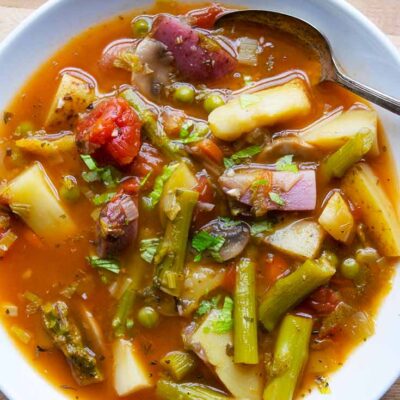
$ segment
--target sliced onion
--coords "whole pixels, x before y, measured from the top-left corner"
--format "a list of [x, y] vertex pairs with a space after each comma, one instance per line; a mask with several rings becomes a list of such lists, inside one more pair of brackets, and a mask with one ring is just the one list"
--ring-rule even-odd
[[197, 206], [199, 210], [208, 212], [212, 211], [215, 207], [215, 205], [211, 203], [203, 202], [199, 201], [201, 202], [198, 202]]
[[9, 250], [12, 245], [17, 239], [18, 238], [16, 234], [15, 234], [10, 230], [9, 230], [1, 237], [0, 242], [0, 257], [4, 256], [5, 253]]
[[120, 204], [124, 212], [126, 217], [129, 222], [133, 221], [138, 218], [139, 215], [138, 210], [135, 204], [131, 198], [127, 196], [122, 199], [122, 200]]
[[239, 63], [253, 66], [257, 66], [258, 62], [258, 41], [247, 37], [244, 37], [239, 39], [238, 55], [237, 59]]

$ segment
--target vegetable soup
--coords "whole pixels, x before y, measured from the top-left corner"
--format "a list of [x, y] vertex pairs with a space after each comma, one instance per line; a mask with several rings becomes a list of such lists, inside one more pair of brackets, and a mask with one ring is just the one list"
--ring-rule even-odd
[[394, 264], [400, 253], [400, 226], [395, 206], [398, 199], [396, 174], [377, 113], [371, 106], [332, 82], [319, 84], [320, 65], [312, 49], [303, 47], [296, 38], [251, 22], [229, 21], [215, 27], [216, 18], [230, 9], [218, 4], [192, 4], [159, 1], [152, 7], [116, 17], [84, 32], [70, 42], [41, 67], [4, 111], [1, 125], [0, 304], [2, 323], [33, 367], [71, 399], [221, 400], [225, 399], [288, 400], [302, 397], [316, 386], [322, 393], [329, 393], [329, 375], [344, 363], [350, 351], [374, 333], [374, 314], [390, 285]]

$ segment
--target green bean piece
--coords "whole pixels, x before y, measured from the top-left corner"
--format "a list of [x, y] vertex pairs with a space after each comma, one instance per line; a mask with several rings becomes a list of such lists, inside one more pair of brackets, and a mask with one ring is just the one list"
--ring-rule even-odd
[[328, 156], [322, 163], [320, 169], [321, 176], [324, 181], [328, 181], [334, 177], [341, 178], [350, 167], [356, 163], [372, 148], [373, 140], [370, 134], [365, 134], [359, 133], [349, 140], [334, 153]]
[[59, 190], [59, 193], [62, 199], [67, 201], [70, 202], [75, 202], [79, 199], [80, 195], [80, 190], [75, 177], [73, 176], [67, 175], [69, 176], [64, 176], [62, 179], [62, 184]]
[[44, 324], [47, 331], [55, 344], [62, 352], [68, 360], [75, 378], [81, 386], [103, 381], [104, 379], [103, 375], [99, 368], [98, 361], [94, 352], [84, 344], [81, 332], [69, 315], [69, 310], [67, 305], [63, 301], [58, 301], [54, 303], [49, 303], [42, 306], [43, 318]]
[[210, 113], [215, 109], [225, 104], [225, 101], [221, 95], [215, 93], [208, 95], [205, 99], [203, 105], [204, 108], [207, 113]]
[[313, 323], [312, 319], [291, 315], [287, 315], [284, 319], [280, 327], [274, 351], [274, 357], [269, 369], [270, 378], [264, 392], [263, 397], [264, 400], [292, 400], [297, 386], [306, 363], [308, 359], [309, 347]]
[[257, 327], [256, 306], [255, 271], [255, 264], [248, 259], [242, 258], [236, 266], [236, 281], [234, 299], [234, 363], [257, 364], [259, 360], [258, 355]]
[[141, 325], [146, 328], [149, 329], [156, 327], [159, 321], [159, 315], [157, 311], [152, 307], [148, 306], [141, 308], [138, 313], [138, 320]]
[[159, 149], [160, 149], [163, 154], [170, 159], [175, 160], [180, 160], [186, 153], [181, 146], [169, 139], [162, 126], [157, 120], [157, 116], [153, 113], [137, 93], [131, 89], [128, 89], [120, 94], [138, 113], [143, 125], [143, 129], [153, 145]]
[[129, 324], [128, 319], [129, 315], [132, 310], [135, 300], [136, 296], [136, 292], [132, 284], [130, 284], [123, 294], [118, 303], [117, 306], [116, 312], [112, 321], [112, 326], [116, 337], [123, 337], [126, 333]]
[[360, 271], [360, 264], [353, 258], [348, 258], [344, 260], [343, 261], [340, 268], [340, 270], [341, 274], [347, 279], [353, 280], [354, 279], [359, 275]]
[[161, 359], [160, 363], [169, 373], [176, 381], [180, 381], [184, 378], [194, 370], [197, 364], [195, 356], [191, 353], [183, 351], [173, 351], [168, 353]]
[[189, 103], [187, 104], [193, 103], [195, 96], [195, 91], [193, 87], [189, 85], [179, 85], [175, 90], [173, 96], [174, 100], [178, 102], [185, 103]]
[[132, 27], [133, 35], [138, 38], [145, 37], [150, 30], [150, 26], [149, 23], [146, 19], [142, 18], [138, 18], [140, 19], [137, 19], [133, 22]]
[[157, 385], [156, 392], [158, 397], [163, 400], [223, 400], [232, 399], [221, 392], [217, 390], [201, 384], [193, 383], [182, 383], [180, 384], [165, 380], [158, 380]]
[[192, 214], [198, 198], [199, 193], [195, 191], [184, 189], [179, 189], [175, 191], [177, 208], [179, 211], [173, 220], [168, 219], [164, 235], [154, 259], [156, 267], [156, 272], [154, 280], [155, 285], [165, 292], [174, 296], [179, 296], [182, 289], [184, 274], [184, 269], [189, 231], [192, 219]]
[[289, 275], [283, 278], [277, 280], [264, 296], [261, 304], [259, 308], [259, 317], [264, 326], [268, 331], [272, 331], [279, 322], [285, 313], [298, 304], [307, 296], [319, 287], [327, 283], [336, 271], [335, 267], [329, 261], [329, 257], [323, 254], [318, 260], [307, 260], [295, 271]]

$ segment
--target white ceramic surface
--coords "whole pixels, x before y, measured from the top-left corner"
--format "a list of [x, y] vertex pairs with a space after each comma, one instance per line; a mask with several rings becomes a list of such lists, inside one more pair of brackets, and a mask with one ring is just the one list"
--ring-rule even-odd
[[[245, 5], [250, 8], [263, 8], [295, 15], [307, 20], [323, 31], [330, 40], [340, 63], [350, 75], [374, 87], [394, 96], [400, 97], [400, 57], [397, 51], [385, 36], [361, 14], [342, 0], [230, 0], [226, 3]], [[51, 0], [18, 27], [0, 46], [0, 110], [4, 110], [9, 102], [27, 78], [57, 49], [71, 37], [87, 27], [118, 13], [151, 3], [145, 0]], [[340, 400], [378, 400], [400, 374], [400, 277], [398, 273], [393, 284], [393, 289], [386, 299], [377, 318], [376, 334], [354, 352], [343, 368], [330, 379], [332, 395], [320, 395], [316, 390], [307, 399]], [[4, 330], [0, 326], [0, 388], [13, 400], [60, 400], [65, 398], [33, 370], [10, 341]], [[381, 117], [395, 152], [397, 168], [400, 164], [400, 118], [380, 110]]]

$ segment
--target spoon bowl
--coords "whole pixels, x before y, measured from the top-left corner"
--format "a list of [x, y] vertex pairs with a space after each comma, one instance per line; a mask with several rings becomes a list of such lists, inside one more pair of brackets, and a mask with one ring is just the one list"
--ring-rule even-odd
[[317, 29], [306, 21], [286, 14], [270, 11], [249, 9], [251, 10], [228, 11], [222, 14], [215, 20], [215, 27], [223, 27], [224, 23], [235, 21], [249, 21], [264, 25], [271, 29], [277, 30], [291, 35], [295, 37], [314, 52], [319, 61], [321, 67], [320, 71], [319, 82], [328, 81], [336, 82], [360, 96], [400, 116], [400, 100], [382, 93], [378, 91], [360, 83], [349, 77], [344, 73], [334, 56], [331, 45], [326, 37]]

